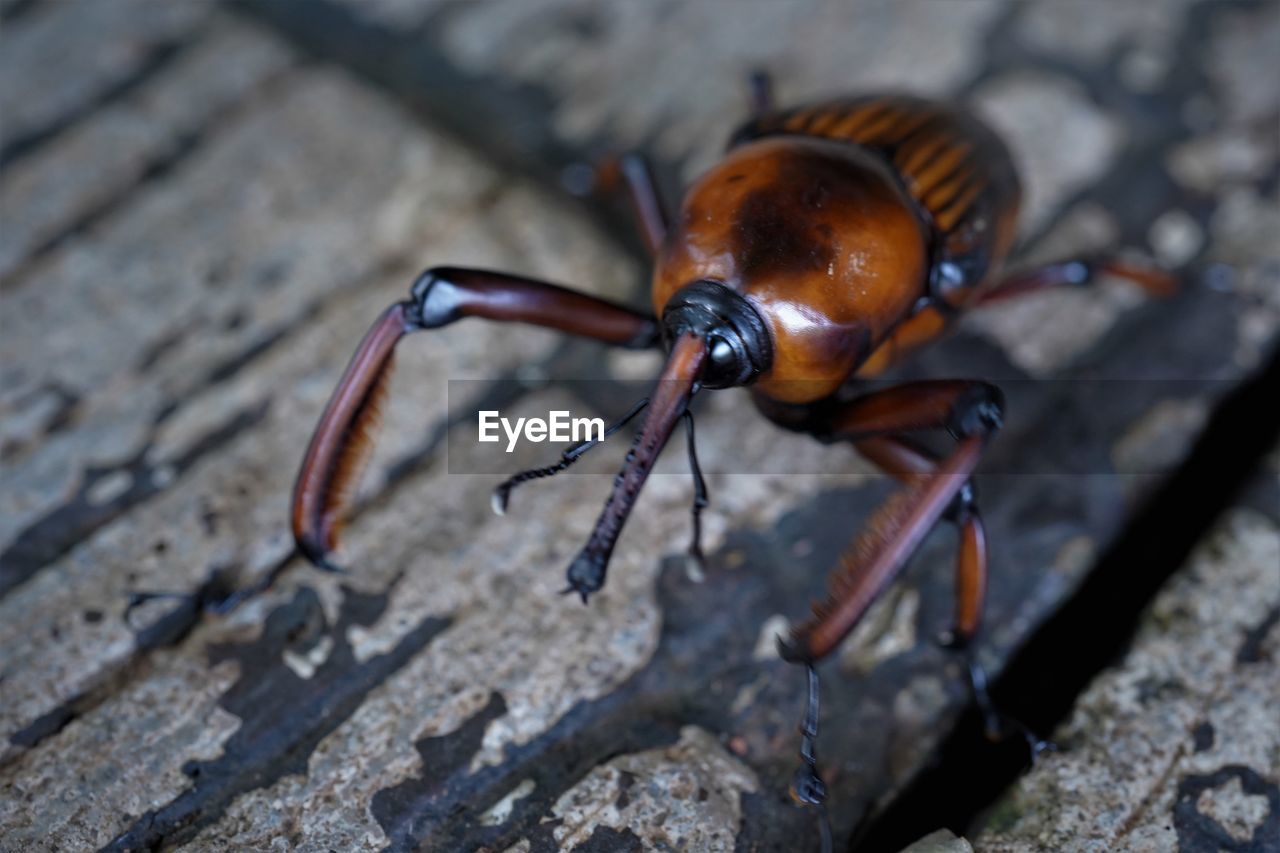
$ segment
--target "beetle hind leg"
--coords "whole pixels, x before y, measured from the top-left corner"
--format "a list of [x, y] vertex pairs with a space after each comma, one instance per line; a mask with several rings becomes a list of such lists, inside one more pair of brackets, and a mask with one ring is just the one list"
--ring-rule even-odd
[[[959, 537], [955, 569], [955, 610], [951, 626], [938, 635], [939, 644], [951, 650], [961, 658], [971, 695], [981, 714], [985, 734], [991, 741], [1002, 740], [1011, 732], [1017, 732], [1026, 740], [1033, 762], [1043, 751], [1055, 749], [1053, 744], [1040, 738], [1023, 723], [1001, 711], [990, 696], [985, 670], [974, 656], [972, 645], [980, 626], [987, 581], [988, 560], [985, 529], [977, 503], [976, 489], [970, 480], [959, 491], [943, 516], [956, 527]], [[904, 438], [881, 436], [855, 442], [856, 450], [888, 475], [906, 481], [935, 472], [940, 462], [934, 454]]]

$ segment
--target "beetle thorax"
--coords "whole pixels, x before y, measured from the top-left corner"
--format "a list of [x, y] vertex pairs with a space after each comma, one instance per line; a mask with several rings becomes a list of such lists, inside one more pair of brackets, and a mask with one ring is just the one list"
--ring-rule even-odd
[[696, 281], [717, 282], [742, 296], [759, 314], [773, 342], [774, 356], [770, 369], [758, 377], [761, 392], [795, 403], [828, 395], [847, 377], [924, 293], [927, 264], [927, 229], [888, 169], [874, 154], [852, 145], [797, 136], [777, 136], [739, 146], [690, 188], [657, 261], [653, 294], [656, 311], [663, 315], [679, 290]]

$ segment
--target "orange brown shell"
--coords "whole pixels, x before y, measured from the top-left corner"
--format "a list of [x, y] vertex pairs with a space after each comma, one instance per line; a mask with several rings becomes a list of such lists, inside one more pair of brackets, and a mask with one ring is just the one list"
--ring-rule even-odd
[[911, 203], [886, 166], [864, 149], [828, 140], [797, 137], [760, 140], [739, 146], [691, 187], [656, 264], [653, 298], [659, 313], [678, 289], [695, 280], [714, 280], [740, 293], [754, 305], [770, 327], [774, 354], [772, 368], [756, 382], [759, 391], [780, 400], [800, 403], [830, 395], [923, 293], [927, 267], [927, 233]]
[[1009, 150], [993, 131], [970, 114], [941, 103], [906, 95], [854, 97], [780, 112], [754, 119], [734, 134], [733, 145], [764, 137], [799, 135], [843, 141], [873, 150], [888, 162], [930, 226], [935, 244], [931, 260], [935, 266], [952, 265], [941, 273], [951, 279], [943, 284], [958, 305], [968, 301], [987, 283], [1012, 246], [1022, 191]]
[[[714, 280], [744, 295], [761, 313], [774, 341], [774, 365], [755, 383], [758, 394], [787, 403], [809, 403], [830, 395], [861, 368], [891, 360], [880, 349], [906, 321], [931, 328], [945, 324], [939, 309], [964, 307], [990, 279], [1012, 244], [1020, 190], [1009, 154], [993, 132], [970, 117], [939, 104], [903, 96], [838, 101], [762, 116], [737, 132], [727, 156], [692, 185], [659, 253], [652, 296], [659, 315], [676, 290], [696, 280]], [[928, 295], [946, 303], [929, 308]], [[921, 316], [922, 308], [939, 317]]]

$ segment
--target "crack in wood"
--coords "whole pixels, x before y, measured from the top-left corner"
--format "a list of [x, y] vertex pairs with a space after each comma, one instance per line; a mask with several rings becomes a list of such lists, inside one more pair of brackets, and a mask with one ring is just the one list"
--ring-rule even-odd
[[[0, 599], [4, 597], [36, 575], [40, 570], [65, 555], [99, 529], [158, 494], [182, 476], [207, 455], [217, 452], [236, 438], [264, 421], [270, 408], [270, 399], [252, 408], [238, 413], [202, 436], [173, 461], [157, 464], [146, 459], [152, 443], [149, 439], [133, 457], [117, 465], [88, 467], [83, 473], [81, 485], [70, 499], [27, 525], [0, 554]], [[91, 498], [95, 485], [106, 478], [124, 473], [129, 482], [123, 493], [104, 503], [94, 503]]]
[[74, 110], [53, 119], [44, 125], [14, 136], [0, 148], [0, 170], [7, 169], [52, 139], [66, 132], [105, 107], [122, 100], [165, 72], [172, 64], [198, 40], [199, 33], [192, 35], [164, 40], [151, 45], [138, 65], [130, 73], [94, 95], [91, 99]]
[[[222, 0], [229, 9], [266, 28], [307, 55], [347, 70], [397, 100], [407, 111], [428, 123], [432, 132], [454, 138], [468, 150], [479, 154], [500, 171], [536, 181], [551, 191], [564, 196], [563, 170], [590, 161], [609, 148], [609, 140], [590, 138], [576, 144], [566, 142], [555, 130], [553, 116], [554, 95], [546, 89], [499, 76], [469, 73], [450, 61], [435, 40], [436, 22], [443, 23], [452, 12], [446, 3], [412, 32], [398, 32], [363, 19], [356, 11], [328, 0], [311, 0], [305, 7], [288, 3], [263, 3], [252, 0]], [[619, 198], [605, 204], [598, 199], [583, 203], [616, 244], [628, 250], [634, 258], [648, 263], [649, 257], [633, 225], [630, 209]], [[669, 174], [670, 164], [657, 163], [659, 174]], [[519, 133], [495, 132], [495, 128], [519, 127]]]
[[[1244, 485], [1256, 475], [1259, 463], [1280, 441], [1280, 414], [1271, 402], [1280, 383], [1280, 348], [1264, 370], [1236, 389], [1218, 408], [1177, 471], [1132, 514], [1125, 528], [1098, 561], [1077, 590], [1017, 649], [992, 687], [992, 696], [1004, 711], [1040, 732], [1052, 731], [1067, 715], [1086, 686], [1128, 646], [1141, 614]], [[971, 709], [941, 745], [936, 765], [916, 777], [901, 796], [867, 826], [857, 842], [859, 851], [896, 851], [921, 832], [920, 814], [927, 808], [936, 824], [962, 831], [1026, 769], [1028, 755], [1020, 743], [993, 746], [985, 739], [977, 712]]]
[[197, 126], [178, 135], [164, 151], [150, 160], [132, 183], [78, 214], [75, 218], [32, 248], [15, 268], [0, 278], [0, 291], [16, 289], [35, 277], [42, 261], [63, 246], [110, 219], [137, 199], [148, 188], [168, 178], [210, 144], [228, 124], [268, 98], [294, 76], [294, 68], [286, 67], [269, 75], [248, 93], [215, 111]]
[[[211, 665], [231, 659], [239, 663], [240, 677], [220, 698], [219, 705], [242, 720], [241, 725], [225, 743], [221, 757], [208, 761], [189, 761], [182, 770], [192, 779], [191, 787], [165, 805], [138, 817], [131, 827], [102, 849], [123, 851], [179, 845], [195, 837], [202, 828], [217, 820], [236, 797], [253, 790], [267, 788], [288, 774], [307, 774], [308, 760], [315, 748], [359, 708], [367, 695], [393, 675], [452, 623], [449, 618], [425, 617], [388, 652], [358, 663], [348, 637], [349, 627], [372, 625], [384, 611], [394, 584], [378, 594], [363, 594], [347, 586], [335, 624], [327, 624], [317, 593], [303, 586], [290, 601], [271, 610], [260, 637], [250, 642], [210, 646], [208, 654]], [[323, 636], [332, 641], [332, 650], [309, 679], [298, 676], [283, 659], [285, 651], [304, 652], [314, 647]]]

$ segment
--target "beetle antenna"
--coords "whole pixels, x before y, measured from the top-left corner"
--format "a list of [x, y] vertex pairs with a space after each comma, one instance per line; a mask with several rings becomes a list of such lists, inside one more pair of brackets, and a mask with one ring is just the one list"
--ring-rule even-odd
[[701, 545], [701, 512], [709, 503], [708, 490], [697, 457], [694, 418], [692, 412], [686, 409], [683, 415], [686, 431], [689, 462], [694, 485], [694, 498], [691, 509], [692, 525], [692, 537], [688, 553], [698, 569], [704, 568], [705, 560]]
[[512, 489], [524, 482], [552, 476], [570, 467], [590, 449], [606, 440], [629, 422], [648, 405], [649, 397], [644, 397], [615, 423], [605, 429], [601, 438], [593, 439], [574, 445], [563, 452], [560, 461], [549, 466], [524, 470], [512, 476], [495, 488], [491, 498], [493, 511], [500, 516], [505, 514]]

